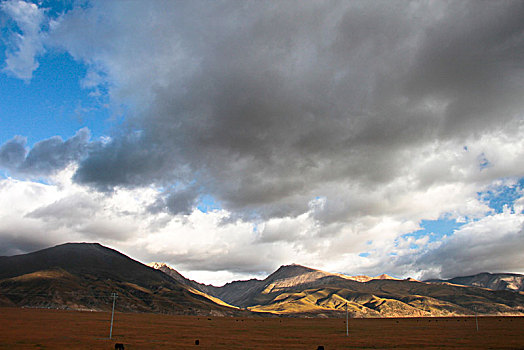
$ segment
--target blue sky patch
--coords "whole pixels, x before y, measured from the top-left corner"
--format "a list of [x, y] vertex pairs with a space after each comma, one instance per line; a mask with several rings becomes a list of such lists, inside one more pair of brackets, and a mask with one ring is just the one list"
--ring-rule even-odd
[[[478, 193], [479, 199], [487, 204], [496, 213], [502, 213], [505, 205], [512, 210], [514, 210], [514, 202], [521, 197], [524, 186], [524, 178], [521, 178], [518, 182], [510, 186], [503, 186], [483, 192]], [[404, 235], [403, 237], [407, 237], [412, 236], [416, 238], [429, 235], [431, 242], [439, 240], [445, 235], [451, 235], [468, 221], [467, 217], [465, 222], [458, 222], [454, 219], [445, 216], [436, 220], [422, 220], [420, 224], [421, 229], [417, 231]]]
[[222, 208], [212, 195], [204, 195], [199, 198], [199, 202], [197, 206], [197, 209], [204, 213], [205, 213], [216, 210], [220, 210]]
[[437, 220], [422, 220], [420, 224], [421, 230], [416, 231], [402, 236], [407, 237], [412, 236], [418, 238], [425, 236], [430, 236], [430, 242], [440, 240], [443, 236], [448, 235], [446, 236], [452, 235], [454, 231], [458, 229], [466, 223], [464, 222], [457, 222], [456, 219], [452, 219], [447, 217], [444, 217]]
[[513, 185], [509, 186], [503, 186], [483, 192], [478, 193], [480, 200], [486, 203], [497, 213], [502, 213], [504, 206], [509, 207], [513, 212], [514, 208], [514, 202], [522, 196], [522, 191], [524, 187], [524, 178], [520, 178], [518, 182]]
[[[104, 107], [104, 96], [96, 97], [89, 96], [90, 91], [81, 87], [78, 78], [85, 76], [86, 67], [78, 63], [69, 54], [48, 54], [39, 59], [40, 66], [33, 74], [32, 80], [28, 83], [14, 77], [5, 74], [1, 76], [0, 93], [0, 106], [2, 125], [0, 129], [0, 144], [4, 143], [16, 135], [27, 136], [30, 148], [36, 142], [58, 135], [65, 139], [71, 137], [81, 128], [88, 127], [94, 137], [106, 135], [113, 124], [111, 120], [111, 111]], [[0, 52], [6, 49], [0, 46]]]

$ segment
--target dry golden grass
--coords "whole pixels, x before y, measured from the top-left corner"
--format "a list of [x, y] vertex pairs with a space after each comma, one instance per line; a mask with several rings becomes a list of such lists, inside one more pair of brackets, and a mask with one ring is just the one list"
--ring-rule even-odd
[[39, 271], [27, 274], [22, 275], [12, 278], [13, 281], [28, 281], [38, 279], [55, 279], [67, 277], [69, 278], [73, 277], [71, 274], [63, 270], [41, 270], [43, 271]]
[[[479, 332], [476, 331], [475, 318], [418, 318], [384, 319], [349, 319], [350, 337], [345, 337], [345, 324], [343, 319], [252, 318], [175, 316], [152, 314], [132, 314], [116, 313], [112, 340], [107, 339], [109, 332], [110, 313], [35, 309], [0, 308], [0, 349], [113, 349], [116, 342], [125, 343], [125, 349], [315, 349], [322, 344], [326, 350], [337, 349], [382, 348], [413, 349], [425, 348], [438, 349], [524, 349], [524, 317], [479, 317]], [[197, 338], [201, 344], [194, 345]]]

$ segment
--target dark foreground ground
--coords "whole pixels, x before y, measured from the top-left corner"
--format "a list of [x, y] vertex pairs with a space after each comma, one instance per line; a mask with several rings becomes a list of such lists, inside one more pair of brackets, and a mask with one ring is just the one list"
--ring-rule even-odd
[[[126, 349], [316, 349], [321, 344], [326, 350], [341, 349], [392, 348], [401, 349], [524, 349], [524, 317], [478, 317], [478, 333], [475, 318], [410, 318], [388, 319], [349, 319], [349, 337], [346, 337], [345, 321], [341, 319], [252, 318], [239, 318], [176, 316], [149, 314], [128, 314], [116, 313], [113, 328], [113, 339], [109, 341], [110, 313], [35, 309], [0, 308], [0, 349], [114, 349], [115, 342], [123, 343]], [[199, 345], [194, 344], [198, 338]]]

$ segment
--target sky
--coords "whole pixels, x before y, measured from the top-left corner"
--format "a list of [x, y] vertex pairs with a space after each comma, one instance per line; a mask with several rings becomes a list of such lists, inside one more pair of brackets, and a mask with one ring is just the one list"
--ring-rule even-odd
[[112, 1], [43, 1], [1, 0], [0, 9], [0, 255], [22, 254], [66, 242], [99, 242], [143, 262], [166, 262], [193, 280], [218, 285], [237, 279], [263, 278], [283, 264], [295, 263], [336, 273], [378, 275], [384, 273], [400, 278], [448, 278], [487, 271], [524, 273], [524, 45], [524, 2], [520, 1]]

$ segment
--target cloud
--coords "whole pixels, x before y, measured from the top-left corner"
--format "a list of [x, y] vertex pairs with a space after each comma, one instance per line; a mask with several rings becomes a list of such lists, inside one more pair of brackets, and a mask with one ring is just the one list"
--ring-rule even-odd
[[159, 189], [150, 188], [120, 189], [110, 192], [97, 192], [84, 185], [75, 184], [71, 179], [76, 168], [69, 167], [50, 177], [47, 184], [17, 180], [11, 178], [0, 180], [0, 238], [2, 242], [0, 253], [8, 255], [28, 252], [66, 242], [99, 242], [119, 250], [142, 262], [165, 261], [193, 278], [206, 278], [203, 282], [219, 284], [234, 279], [266, 276], [282, 264], [296, 263], [336, 272], [376, 275], [386, 272], [399, 277], [445, 277], [484, 271], [505, 271], [522, 272], [522, 262], [520, 258], [524, 209], [522, 196], [515, 200], [513, 209], [471, 220], [453, 234], [435, 241], [428, 235], [416, 237], [411, 234], [419, 229], [417, 220], [406, 220], [406, 215], [379, 215], [354, 217], [350, 222], [322, 223], [315, 219], [316, 212], [325, 209], [324, 198], [319, 198], [311, 202], [307, 213], [295, 217], [275, 218], [253, 222], [240, 219], [231, 219], [232, 213], [222, 209], [203, 212], [195, 208], [175, 214], [149, 209], [158, 202]]
[[[128, 131], [114, 136], [112, 142], [94, 151], [82, 161], [75, 177], [76, 181], [106, 190], [119, 186], [186, 184], [194, 199], [199, 192], [212, 195], [225, 208], [246, 217], [255, 213], [265, 218], [300, 215], [308, 211], [307, 202], [318, 196], [325, 196], [331, 187], [372, 189], [393, 183], [412, 169], [419, 169], [417, 150], [434, 151], [460, 149], [475, 136], [503, 130], [506, 134], [512, 123], [519, 127], [522, 89], [517, 79], [522, 73], [517, 53], [523, 48], [522, 27], [517, 19], [522, 6], [518, 3], [479, 4], [475, 3], [387, 4], [377, 2], [327, 3], [301, 2], [299, 9], [290, 3], [270, 6], [255, 3], [240, 7], [230, 3], [205, 4], [198, 2], [183, 5], [175, 3], [127, 4], [124, 8], [114, 3], [94, 2], [92, 7], [74, 9], [57, 20], [50, 34], [51, 41], [102, 73], [109, 84], [111, 97], [132, 103], [136, 112], [129, 115]], [[344, 201], [347, 193], [333, 194], [327, 202]], [[153, 27], [134, 14], [146, 14], [155, 20]], [[415, 179], [422, 186], [429, 187], [434, 180]], [[478, 15], [468, 17], [469, 10]]]
[[0, 9], [10, 17], [16, 24], [18, 31], [12, 30], [10, 38], [12, 49], [6, 52], [5, 66], [3, 70], [17, 77], [26, 81], [31, 81], [33, 72], [39, 67], [36, 57], [44, 52], [43, 38], [44, 34], [40, 31], [46, 19], [45, 11], [37, 6], [36, 4], [19, 0], [3, 1], [0, 5]]
[[[155, 146], [140, 133], [130, 132], [112, 139], [105, 143], [94, 144], [87, 157], [79, 160], [81, 169], [73, 176], [77, 182], [87, 184], [104, 191], [108, 191], [118, 186], [133, 187], [139, 187], [145, 184], [159, 182], [164, 176], [176, 180], [172, 166], [168, 161], [169, 149], [161, 145]], [[156, 152], [152, 152], [151, 147], [155, 148]]]
[[195, 196], [199, 193], [193, 188], [187, 187], [182, 189], [174, 189], [168, 190], [163, 192], [163, 197], [158, 198], [148, 209], [152, 212], [161, 212], [166, 210], [173, 215], [177, 215], [180, 214], [184, 215], [188, 215], [194, 210], [197, 205], [199, 198]]
[[[422, 255], [415, 263], [419, 269], [427, 271], [425, 277], [441, 276], [445, 278], [456, 277], [458, 271], [463, 275], [475, 274], [481, 272], [492, 272], [521, 271], [524, 261], [519, 252], [524, 248], [524, 217], [521, 206], [519, 211], [513, 212], [508, 208], [502, 213], [490, 216], [468, 224], [459, 229], [450, 237], [446, 239], [437, 247]], [[470, 263], [475, 260], [475, 264]]]
[[110, 195], [94, 192], [85, 187], [77, 186], [70, 181], [75, 167], [69, 167], [47, 178], [48, 183], [44, 184], [26, 180], [17, 180], [10, 178], [0, 180], [0, 189], [2, 210], [0, 210], [0, 236], [5, 245], [1, 250], [3, 254], [16, 252], [23, 253], [66, 242], [77, 241], [99, 241], [109, 245], [117, 241], [125, 244], [126, 240], [133, 239], [140, 234], [141, 210], [153, 201], [150, 190], [143, 189], [139, 192], [127, 191], [115, 191]]
[[27, 217], [31, 218], [44, 219], [44, 221], [48, 221], [53, 220], [57, 222], [63, 221], [67, 226], [72, 226], [84, 222], [93, 216], [99, 208], [99, 203], [93, 198], [84, 193], [76, 193], [73, 195], [61, 198], [50, 204], [39, 208], [27, 214]]
[[90, 142], [90, 132], [86, 127], [78, 131], [74, 136], [64, 141], [61, 137], [57, 136], [37, 142], [28, 152], [26, 149], [26, 138], [17, 136], [0, 146], [0, 166], [16, 174], [24, 175], [32, 177], [38, 177], [47, 176], [65, 168], [71, 163], [79, 161], [88, 153], [90, 148], [96, 146], [98, 142]]
[[[505, 239], [518, 245], [520, 212], [498, 217], [480, 195], [496, 183], [524, 178], [523, 59], [524, 42], [523, 3], [515, 1], [495, 2], [384, 2], [380, 1], [248, 3], [222, 2], [121, 2], [93, 1], [87, 6], [78, 6], [49, 21], [45, 48], [67, 52], [88, 68], [82, 86], [107, 95], [113, 106], [125, 106], [125, 120], [105, 142], [90, 141], [86, 129], [67, 141], [57, 138], [41, 141], [27, 151], [26, 140], [18, 136], [0, 147], [0, 165], [22, 176], [58, 176], [71, 166], [73, 183], [64, 187], [77, 189], [23, 211], [23, 222], [47, 227], [59, 237], [99, 238], [148, 260], [166, 259], [185, 271], [210, 270], [239, 275], [271, 271], [275, 264], [295, 262], [341, 272], [379, 274], [387, 271], [399, 276], [449, 273], [443, 262], [459, 273], [470, 271], [465, 265], [492, 268], [497, 264], [476, 264], [493, 255], [487, 247], [495, 246], [502, 255]], [[427, 237], [410, 237], [423, 220], [437, 220], [445, 216], [466, 223], [458, 232], [436, 242]], [[524, 265], [506, 263], [518, 252], [507, 247], [507, 259], [493, 260], [505, 268], [522, 271]], [[217, 209], [203, 213], [196, 209], [206, 197], [214, 199]], [[500, 220], [512, 228], [496, 234], [490, 220]], [[470, 241], [474, 255], [458, 249]], [[33, 20], [37, 35], [43, 20]], [[97, 218], [90, 227], [82, 217]], [[73, 203], [77, 203], [69, 214], [62, 209]]]
[[23, 137], [19, 136], [15, 136], [14, 138], [8, 141], [1, 146], [0, 147], [0, 166], [7, 168], [15, 168], [19, 166], [24, 160], [26, 155], [26, 148], [27, 139]]
[[[485, 6], [475, 6], [471, 3], [450, 3], [449, 10], [454, 11], [452, 16], [444, 16], [430, 25], [426, 32], [426, 36], [416, 55], [415, 63], [409, 77], [406, 87], [410, 95], [419, 100], [430, 99], [439, 100], [446, 104], [442, 128], [442, 135], [469, 134], [473, 132], [482, 132], [488, 127], [499, 127], [501, 123], [511, 120], [516, 113], [520, 113], [522, 107], [517, 97], [520, 92], [519, 81], [523, 79], [522, 61], [524, 25], [520, 19], [524, 11], [524, 5], [520, 2], [490, 3]], [[503, 25], [499, 25], [501, 20], [505, 21]]]
[[210, 280], [224, 281], [222, 274], [239, 277], [254, 273], [267, 272], [277, 267], [279, 262], [294, 255], [290, 247], [281, 247], [277, 244], [256, 244], [252, 223], [239, 221], [223, 224], [219, 223], [230, 214], [222, 210], [205, 213], [195, 209], [186, 214], [175, 216], [160, 212], [152, 214], [148, 208], [156, 201], [157, 190], [149, 188], [133, 189], [120, 189], [109, 193], [95, 192], [84, 186], [75, 185], [70, 179], [75, 168], [68, 168], [51, 177], [46, 185], [28, 180], [23, 181], [10, 178], [0, 180], [0, 239], [3, 243], [0, 249], [0, 255], [20, 254], [71, 241], [89, 242], [96, 241], [115, 248], [144, 262], [163, 260], [184, 271], [214, 271], [217, 275]]

